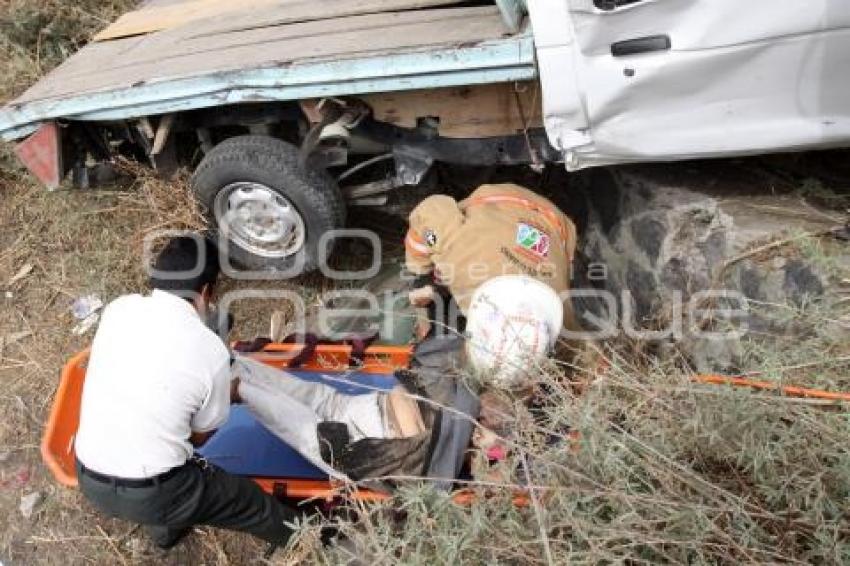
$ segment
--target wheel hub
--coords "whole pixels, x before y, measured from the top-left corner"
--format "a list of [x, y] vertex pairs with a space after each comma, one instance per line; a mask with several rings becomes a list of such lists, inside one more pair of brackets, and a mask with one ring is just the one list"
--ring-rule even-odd
[[218, 192], [214, 204], [214, 212], [218, 225], [227, 236], [235, 243], [248, 251], [261, 257], [274, 258], [286, 257], [297, 253], [303, 246], [306, 235], [304, 222], [300, 214], [290, 201], [267, 186], [252, 182], [238, 182], [227, 185]]

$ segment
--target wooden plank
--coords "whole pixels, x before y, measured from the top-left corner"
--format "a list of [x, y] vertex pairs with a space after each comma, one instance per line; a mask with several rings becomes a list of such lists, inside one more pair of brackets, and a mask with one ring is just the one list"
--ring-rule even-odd
[[[155, 60], [160, 63], [163, 57], [180, 57], [204, 53], [214, 53], [218, 56], [232, 48], [255, 46], [258, 50], [267, 50], [276, 41], [295, 39], [303, 41], [306, 51], [316, 47], [316, 43], [323, 43], [331, 55], [339, 35], [360, 33], [363, 41], [359, 51], [374, 51], [385, 40], [376, 34], [392, 33], [399, 26], [429, 26], [425, 33], [433, 36], [418, 36], [416, 30], [408, 30], [412, 35], [405, 39], [404, 35], [397, 35], [393, 42], [387, 44], [388, 48], [449, 43], [473, 41], [500, 37], [505, 31], [499, 24], [498, 10], [494, 7], [464, 8], [370, 14], [309, 21], [247, 29], [212, 35], [199, 35], [194, 32], [194, 27], [172, 30], [141, 38], [131, 58], [122, 63], [123, 67]], [[287, 53], [285, 61], [298, 61], [300, 55]], [[456, 26], [455, 30], [439, 30], [439, 26]], [[339, 51], [340, 56], [346, 51]]]
[[436, 116], [439, 120], [439, 132], [441, 136], [462, 138], [512, 135], [521, 132], [525, 124], [517, 106], [517, 93], [522, 107], [522, 112], [529, 128], [542, 128], [542, 105], [538, 82], [508, 83], [372, 94], [359, 97], [372, 108], [375, 119], [408, 128], [416, 127], [420, 118]]
[[[277, 40], [300, 39], [311, 44], [320, 42], [333, 44], [336, 34], [353, 32], [381, 32], [386, 28], [416, 24], [439, 23], [467, 28], [448, 33], [438, 29], [429, 44], [443, 44], [448, 42], [447, 37], [466, 37], [468, 41], [485, 39], [471, 27], [487, 26], [486, 39], [501, 37], [503, 30], [496, 24], [496, 8], [486, 7], [366, 15], [307, 22], [245, 30], [210, 37], [197, 35], [195, 27], [170, 30], [149, 35], [91, 44], [60, 66], [64, 78], [82, 74], [105, 74], [115, 69], [134, 66], [153, 60], [159, 63], [169, 59], [224, 51], [230, 48], [255, 45], [260, 49], [258, 55], [243, 61], [246, 67], [256, 59], [269, 52], [269, 43]], [[275, 60], [281, 62], [296, 62], [299, 56], [281, 52]], [[363, 41], [362, 50], [369, 50], [381, 38], [372, 36]], [[404, 48], [406, 41], [399, 41], [395, 47]], [[409, 42], [415, 45], [422, 44], [419, 40]], [[90, 62], [91, 57], [98, 58]]]
[[440, 7], [456, 4], [458, 0], [319, 0], [301, 0], [288, 6], [286, 10], [246, 11], [208, 18], [194, 22], [191, 27], [191, 37], [195, 37], [241, 31], [287, 24], [351, 16]]
[[194, 27], [199, 24], [203, 26], [197, 33], [215, 33], [337, 17], [401, 10], [419, 9], [454, 4], [457, 0], [246, 0], [236, 2], [230, 0], [184, 0], [175, 4], [150, 6], [124, 14], [115, 22], [93, 37], [96, 42], [167, 30], [190, 24]]
[[339, 61], [340, 79], [345, 77], [344, 60], [368, 55], [374, 57], [454, 45], [469, 45], [503, 36], [500, 14], [495, 7], [473, 8], [404, 12], [358, 16], [272, 27], [205, 38], [188, 38], [176, 42], [164, 37], [168, 32], [89, 45], [24, 94], [15, 104], [41, 99], [62, 97], [141, 85], [175, 78], [199, 76], [227, 71], [299, 65], [309, 61]]
[[0, 138], [7, 140], [19, 139], [35, 131], [40, 122], [58, 118], [92, 121], [124, 120], [196, 109], [262, 101], [288, 101], [335, 96], [352, 96], [370, 93], [403, 91], [535, 80], [537, 76], [534, 60], [534, 43], [530, 32], [522, 35], [457, 47], [445, 46], [415, 51], [359, 57], [342, 61], [306, 61], [297, 65], [256, 68], [151, 82], [124, 88], [84, 92], [68, 97], [29, 101], [18, 100], [0, 109]]
[[267, 6], [286, 3], [286, 0], [243, 0], [236, 2], [229, 0], [184, 0], [176, 3], [148, 5], [125, 14], [120, 17], [113, 23], [93, 37], [93, 41], [101, 41], [143, 34], [170, 28], [206, 17], [249, 9], [261, 9]]

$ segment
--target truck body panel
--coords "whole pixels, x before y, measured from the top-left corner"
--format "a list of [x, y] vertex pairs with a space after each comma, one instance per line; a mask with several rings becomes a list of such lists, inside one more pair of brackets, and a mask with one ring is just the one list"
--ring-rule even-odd
[[[524, 150], [506, 162], [487, 158], [484, 162], [542, 164], [541, 153], [564, 160], [568, 169], [629, 162], [666, 161], [846, 146], [850, 135], [850, 74], [850, 11], [843, 0], [795, 2], [716, 0], [498, 0], [494, 3], [439, 0], [251, 0], [237, 5], [219, 0], [154, 0], [101, 32], [94, 41], [0, 111], [0, 139], [13, 140], [28, 136], [46, 122], [118, 122], [206, 109], [228, 113], [236, 105], [344, 97], [364, 99], [379, 120], [410, 130], [424, 122], [434, 136], [486, 139], [514, 134], [524, 136]], [[474, 156], [482, 152], [472, 143], [459, 155]], [[534, 84], [531, 97], [525, 96], [524, 84]], [[463, 88], [473, 89], [473, 96], [462, 96]], [[479, 120], [474, 115], [479, 108], [487, 112]]]
[[[515, 35], [508, 32], [499, 6], [485, 6], [391, 11], [277, 24], [286, 17], [287, 3], [267, 7], [261, 15], [266, 24], [207, 32], [201, 23], [194, 22], [149, 34], [94, 42], [85, 47], [0, 112], [0, 136], [8, 141], [33, 133], [40, 123], [53, 119], [89, 121], [120, 120], [237, 103], [292, 100], [526, 80], [535, 78], [533, 39], [527, 27]], [[357, 1], [333, 2], [340, 10], [342, 5], [357, 6]], [[234, 20], [243, 12], [230, 15]]]
[[564, 153], [568, 169], [625, 162], [672, 160], [798, 150], [845, 145], [850, 137], [850, 73], [850, 10], [843, 0], [817, 0], [806, 2], [708, 0], [529, 0], [544, 96], [545, 123], [551, 144]]

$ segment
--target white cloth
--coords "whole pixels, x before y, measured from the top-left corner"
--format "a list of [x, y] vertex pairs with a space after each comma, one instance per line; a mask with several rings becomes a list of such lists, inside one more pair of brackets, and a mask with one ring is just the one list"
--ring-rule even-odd
[[385, 419], [384, 409], [385, 395], [379, 392], [350, 395], [324, 384], [303, 380], [292, 374], [240, 355], [233, 362], [233, 375], [240, 378], [239, 393], [242, 400], [259, 422], [316, 466], [333, 477], [344, 479], [345, 475], [335, 470], [322, 460], [316, 426], [323, 421], [341, 422], [347, 426], [352, 442], [365, 438], [387, 438], [390, 434]]
[[184, 463], [194, 452], [189, 440], [191, 432], [206, 432], [216, 429], [228, 419], [230, 404], [230, 354], [220, 338], [205, 326], [190, 303], [170, 293], [155, 290], [150, 296], [129, 295], [118, 298], [106, 307], [93, 342], [82, 395], [80, 424], [75, 443], [77, 457], [87, 467], [99, 473], [125, 478], [145, 478], [157, 475]]

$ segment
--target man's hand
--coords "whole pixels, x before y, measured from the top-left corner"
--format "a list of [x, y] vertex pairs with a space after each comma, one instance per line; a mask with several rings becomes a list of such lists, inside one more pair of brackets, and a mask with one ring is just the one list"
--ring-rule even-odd
[[194, 431], [190, 433], [189, 441], [193, 447], [197, 448], [203, 446], [209, 439], [213, 435], [215, 431], [203, 432], [194, 432]]
[[415, 323], [414, 330], [414, 336], [416, 341], [422, 341], [426, 339], [431, 330], [432, 325], [430, 321], [426, 320], [419, 320]]
[[238, 390], [240, 382], [240, 378], [236, 377], [231, 380], [230, 393], [230, 399], [232, 404], [242, 404], [242, 399]]
[[435, 290], [432, 285], [426, 285], [426, 286], [414, 289], [408, 293], [408, 297], [410, 304], [416, 307], [425, 307], [432, 303], [434, 299]]
[[504, 396], [492, 391], [485, 391], [480, 394], [479, 399], [480, 404], [478, 420], [483, 426], [493, 430], [503, 430], [513, 423], [514, 417], [514, 410]]

